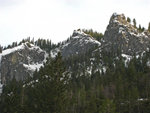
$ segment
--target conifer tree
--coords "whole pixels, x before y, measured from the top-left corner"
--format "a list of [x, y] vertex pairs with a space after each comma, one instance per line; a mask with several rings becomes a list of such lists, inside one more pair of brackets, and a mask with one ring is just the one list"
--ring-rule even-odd
[[141, 30], [142, 30], [142, 33], [145, 29], [143, 26]]
[[0, 44], [0, 53], [2, 53], [2, 46]]
[[142, 32], [142, 29], [140, 24], [138, 30], [140, 32]]
[[148, 26], [148, 30], [150, 33], [150, 22]]
[[134, 17], [133, 21], [133, 25], [136, 29], [136, 21]]
[[20, 96], [21, 92], [20, 94], [22, 88], [22, 84], [21, 82], [17, 82], [15, 79], [14, 77], [9, 83], [3, 87], [3, 91], [1, 95], [0, 104], [0, 113], [18, 113], [22, 111], [20, 111], [21, 109], [21, 94]]
[[38, 72], [39, 76], [36, 80], [33, 81], [38, 81], [38, 83], [35, 83], [33, 88], [31, 84], [27, 89], [28, 100], [26, 104], [27, 104], [28, 108], [31, 108], [31, 111], [38, 113], [43, 113], [47, 112], [54, 113], [66, 113], [67, 107], [66, 95], [67, 91], [67, 78], [63, 65], [62, 58], [60, 53], [59, 52], [55, 59], [48, 59], [47, 62], [44, 67], [40, 69], [39, 74]]
[[129, 17], [128, 18], [127, 16], [127, 20], [130, 24], [131, 20]]

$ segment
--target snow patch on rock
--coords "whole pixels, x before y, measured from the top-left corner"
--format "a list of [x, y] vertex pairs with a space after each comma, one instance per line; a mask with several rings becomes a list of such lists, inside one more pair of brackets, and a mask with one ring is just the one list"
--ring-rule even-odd
[[44, 62], [45, 64], [47, 60], [46, 60], [48, 56], [47, 52], [46, 54], [45, 52], [45, 57], [42, 63], [39, 63], [35, 62], [37, 63], [27, 64], [23, 64], [23, 65], [25, 68], [34, 72], [35, 70], [39, 71], [40, 68], [44, 66]]
[[121, 54], [122, 57], [125, 58], [125, 66], [127, 66], [127, 65], [130, 61], [132, 58], [132, 56], [124, 54]]
[[16, 47], [9, 49], [7, 49], [3, 51], [2, 52], [0, 55], [1, 57], [7, 55], [16, 51], [24, 49], [25, 45], [24, 47], [24, 43]]

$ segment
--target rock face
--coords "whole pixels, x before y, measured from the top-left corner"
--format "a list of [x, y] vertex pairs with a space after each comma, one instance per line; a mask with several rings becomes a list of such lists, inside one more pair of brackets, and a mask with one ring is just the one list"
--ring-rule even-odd
[[[51, 56], [54, 57], [60, 51], [62, 54], [63, 58], [67, 59], [71, 56], [77, 55], [88, 54], [89, 56], [89, 63], [87, 66], [87, 72], [91, 73], [92, 71], [92, 66], [96, 65], [95, 66], [97, 70], [101, 70], [103, 67], [105, 71], [107, 69], [102, 65], [104, 64], [101, 57], [101, 51], [105, 50], [111, 52], [121, 52], [123, 57], [127, 57], [131, 59], [130, 56], [140, 53], [149, 49], [150, 45], [150, 34], [146, 31], [140, 33], [139, 30], [128, 22], [123, 14], [119, 15], [114, 13], [110, 19], [109, 25], [108, 25], [103, 38], [100, 42], [96, 40], [91, 36], [86, 34], [79, 30], [75, 30], [72, 35], [70, 39], [57, 46], [58, 47], [52, 50], [51, 51]], [[0, 55], [0, 75], [2, 83], [3, 84], [7, 83], [10, 80], [14, 78], [19, 81], [20, 80], [24, 80], [29, 77], [27, 76], [32, 76], [32, 75], [35, 70], [40, 68], [46, 60], [47, 54], [46, 52], [42, 50], [38, 47], [28, 43], [25, 43], [17, 47], [3, 51]], [[98, 56], [99, 56], [97, 60], [94, 56], [94, 54]], [[76, 68], [75, 69], [75, 71], [79, 71]], [[85, 65], [81, 66], [85, 68]], [[81, 65], [79, 61], [80, 67]]]
[[35, 70], [36, 69], [38, 69], [42, 66], [46, 59], [46, 55], [45, 51], [41, 50], [40, 48], [28, 43], [25, 43], [17, 47], [15, 47], [11, 49], [4, 50], [0, 55], [1, 59], [0, 67], [1, 79], [2, 84], [4, 84], [6, 83], [10, 80], [14, 78], [18, 81], [27, 79], [27, 77], [32, 76], [32, 75]]
[[150, 44], [150, 36], [147, 31], [145, 31], [142, 33], [139, 32], [137, 28], [136, 28], [128, 22], [123, 14], [119, 15], [115, 13], [114, 13], [111, 18], [108, 27], [107, 25], [107, 30], [105, 31], [104, 38], [103, 47], [108, 51], [113, 51], [115, 52], [120, 51], [125, 54], [132, 55], [136, 53], [139, 53], [144, 51], [148, 49]]
[[72, 35], [70, 40], [61, 45], [60, 47], [55, 49], [55, 50], [52, 51], [51, 55], [53, 56], [57, 53], [55, 52], [61, 51], [63, 58], [66, 58], [70, 56], [79, 54], [83, 54], [90, 50], [91, 49], [95, 48], [96, 47], [100, 47], [101, 45], [101, 43], [96, 40], [91, 36], [86, 34], [79, 30], [80, 31], [77, 31], [75, 30]]

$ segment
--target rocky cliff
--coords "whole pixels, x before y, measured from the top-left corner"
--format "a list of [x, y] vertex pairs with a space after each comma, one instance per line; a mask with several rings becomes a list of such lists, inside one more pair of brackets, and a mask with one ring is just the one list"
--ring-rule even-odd
[[66, 58], [70, 56], [81, 54], [84, 54], [91, 49], [95, 48], [96, 47], [100, 47], [101, 45], [101, 43], [93, 38], [93, 37], [79, 30], [74, 30], [73, 34], [72, 35], [70, 40], [64, 43], [57, 48], [53, 50], [52, 49], [51, 55], [54, 57], [59, 50], [61, 52], [63, 57]]
[[125, 54], [131, 55], [135, 54], [140, 53], [149, 49], [150, 43], [150, 34], [145, 30], [143, 33], [139, 32], [138, 28], [134, 27], [131, 23], [129, 23], [124, 15], [124, 14], [119, 15], [119, 14], [114, 13], [110, 19], [109, 24], [107, 27], [107, 28], [104, 35], [103, 47], [108, 51], [119, 51]]
[[35, 70], [40, 68], [46, 60], [47, 55], [45, 51], [42, 50], [38, 47], [28, 43], [24, 43], [20, 45], [11, 49], [4, 50], [0, 55], [0, 70], [1, 80], [2, 84], [4, 84], [8, 82], [10, 80], [14, 78], [18, 81], [20, 80], [24, 80], [28, 78], [29, 76], [33, 76], [32, 75]]
[[[114, 13], [110, 19], [109, 23], [106, 30], [103, 38], [99, 41], [95, 40], [91, 35], [86, 34], [80, 30], [75, 30], [72, 35], [70, 39], [62, 43], [55, 48], [51, 50], [51, 56], [54, 57], [59, 51], [61, 52], [63, 57], [66, 61], [70, 58], [70, 63], [68, 60], [68, 70], [72, 71], [73, 70], [80, 73], [81, 71], [85, 69], [89, 76], [93, 71], [93, 73], [105, 71], [107, 66], [105, 62], [103, 60], [102, 51], [115, 52], [121, 52], [122, 56], [127, 58], [128, 62], [132, 57], [132, 55], [141, 53], [144, 51], [149, 50], [150, 44], [150, 34], [146, 30], [142, 32], [139, 32], [138, 28], [137, 28], [127, 21], [126, 17], [122, 14], [121, 15]], [[32, 76], [32, 75], [35, 70], [40, 68], [46, 60], [47, 54], [46, 52], [42, 50], [38, 47], [28, 43], [25, 43], [21, 45], [11, 49], [4, 50], [0, 55], [0, 72], [2, 83], [4, 84], [8, 81], [14, 78], [19, 81], [20, 80], [24, 80], [29, 77], [27, 76]], [[75, 63], [77, 64], [72, 64], [72, 56], [77, 56], [76, 62]], [[79, 74], [79, 76], [81, 75], [83, 74]], [[70, 68], [75, 68], [73, 69]]]

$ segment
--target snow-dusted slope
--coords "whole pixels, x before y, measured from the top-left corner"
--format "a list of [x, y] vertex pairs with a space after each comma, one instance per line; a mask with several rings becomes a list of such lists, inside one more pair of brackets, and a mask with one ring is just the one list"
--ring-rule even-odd
[[[7, 50], [2, 51], [2, 53], [0, 53], [0, 63], [1, 65], [1, 61], [2, 57], [3, 57], [12, 53], [17, 52], [18, 52], [27, 48], [28, 47], [28, 43], [22, 43], [22, 44], [16, 47], [9, 49], [5, 49]], [[48, 55], [49, 54], [45, 54], [45, 56], [44, 60], [40, 63], [37, 63], [37, 62], [27, 65], [29, 64], [24, 64], [24, 66], [30, 70], [36, 71], [35, 70], [37, 69], [38, 71], [40, 67], [43, 66], [43, 63], [46, 62], [46, 59]], [[39, 53], [43, 52], [43, 50], [39, 48], [39, 47], [32, 44], [29, 45], [31, 46], [27, 49], [31, 50], [35, 50]], [[30, 60], [31, 60], [29, 57], [27, 58]]]
[[94, 48], [95, 47], [100, 47], [101, 45], [101, 43], [96, 40], [91, 36], [81, 31], [74, 30], [73, 34], [70, 40], [64, 43], [57, 48], [51, 51], [51, 56], [54, 57], [57, 53], [58, 52], [60, 51], [62, 54], [62, 56], [66, 58], [70, 56], [79, 54], [83, 54], [89, 50]]
[[24, 44], [21, 44], [21, 45], [13, 48], [2, 51], [2, 53], [0, 53], [0, 66], [1, 64], [1, 60], [3, 56], [7, 55], [16, 51], [24, 49]]
[[4, 83], [10, 80], [14, 77], [17, 79], [15, 80], [23, 80], [27, 78], [28, 76], [32, 76], [33, 72], [37, 69], [38, 71], [40, 67], [44, 65], [43, 64], [45, 61], [46, 63], [47, 53], [38, 47], [32, 44], [28, 43], [24, 43], [16, 47], [9, 49], [3, 51], [0, 55], [0, 70], [1, 75], [2, 83]]

